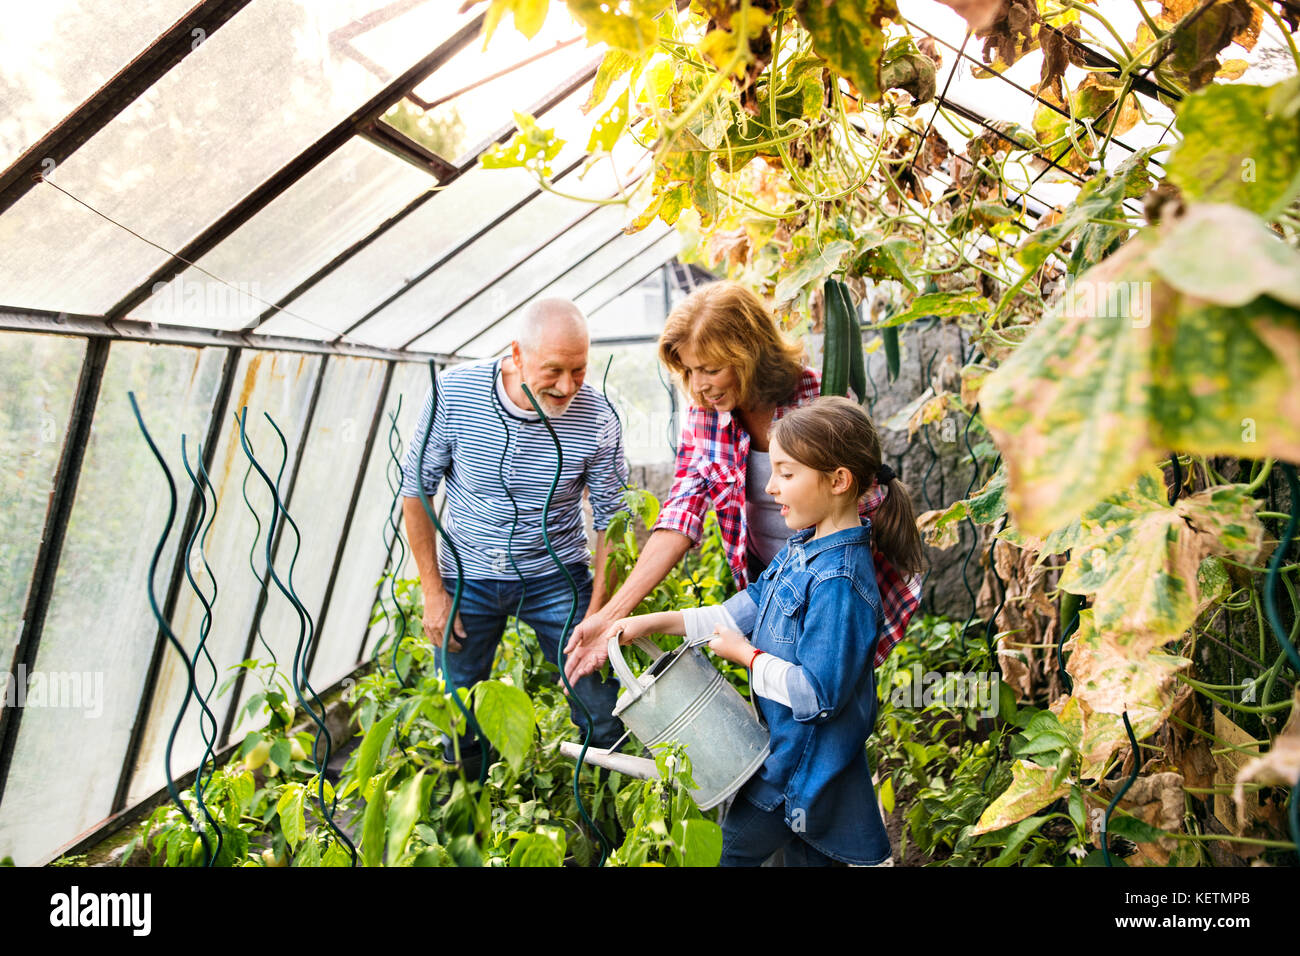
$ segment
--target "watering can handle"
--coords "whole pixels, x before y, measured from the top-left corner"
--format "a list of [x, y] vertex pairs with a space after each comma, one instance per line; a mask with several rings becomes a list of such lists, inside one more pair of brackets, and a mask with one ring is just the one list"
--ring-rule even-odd
[[[632, 672], [622, 654], [619, 639], [623, 631], [619, 631], [616, 635], [610, 638], [607, 645], [608, 658], [620, 682], [634, 700], [640, 697], [644, 686]], [[643, 637], [632, 642], [656, 661], [664, 653], [655, 643]]]

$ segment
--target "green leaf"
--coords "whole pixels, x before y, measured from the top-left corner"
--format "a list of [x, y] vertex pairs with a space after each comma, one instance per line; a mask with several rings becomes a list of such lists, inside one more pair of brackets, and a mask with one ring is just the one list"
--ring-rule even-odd
[[720, 859], [722, 850], [722, 831], [719, 825], [709, 820], [687, 818], [674, 823], [672, 836], [674, 855], [679, 861], [679, 866], [690, 867], [715, 867]]
[[889, 47], [882, 58], [880, 70], [880, 90], [901, 89], [911, 94], [917, 105], [933, 99], [936, 91], [935, 64], [933, 60], [918, 50], [911, 38], [905, 38]]
[[352, 855], [337, 838], [332, 840], [322, 856], [320, 866], [330, 868], [352, 867]]
[[1181, 138], [1167, 163], [1167, 180], [1180, 188], [1189, 200], [1233, 203], [1272, 219], [1300, 193], [1300, 107], [1292, 93], [1300, 84], [1295, 77], [1271, 87], [1216, 83], [1186, 97], [1179, 106], [1176, 122]]
[[917, 296], [906, 309], [877, 323], [873, 328], [886, 328], [899, 326], [921, 318], [932, 317], [958, 316], [988, 313], [988, 303], [976, 290], [965, 290], [958, 292], [938, 292]]
[[381, 866], [383, 862], [387, 807], [387, 796], [386, 787], [390, 773], [386, 772], [373, 780], [363, 819], [362, 834], [363, 859], [366, 866]]
[[563, 865], [566, 849], [566, 841], [563, 831], [556, 827], [544, 827], [535, 832], [520, 834], [510, 857], [510, 867], [559, 867]]
[[284, 771], [290, 771], [292, 767], [291, 742], [286, 738], [280, 738], [272, 743], [269, 753], [269, 759]]
[[799, 0], [796, 5], [796, 16], [812, 38], [814, 51], [829, 62], [834, 71], [851, 81], [866, 101], [880, 101], [884, 90], [881, 80], [881, 69], [886, 39], [882, 21], [898, 17], [898, 12], [893, 0], [859, 0], [855, 2], [826, 3], [822, 0]]
[[1012, 780], [1009, 786], [984, 812], [971, 834], [976, 835], [997, 830], [1019, 821], [1043, 808], [1068, 791], [1069, 787], [1063, 784], [1055, 787], [1051, 785], [1052, 769], [1040, 767], [1017, 759], [1012, 766]]
[[1112, 837], [1119, 836], [1130, 840], [1135, 843], [1148, 843], [1153, 842], [1163, 836], [1168, 836], [1167, 832], [1135, 817], [1113, 813], [1107, 827], [1108, 834]]
[[388, 866], [394, 865], [401, 856], [411, 832], [423, 809], [422, 802], [423, 783], [425, 770], [422, 769], [413, 776], [407, 779], [396, 792], [388, 809], [387, 818], [387, 845], [386, 854]]
[[516, 772], [521, 768], [532, 742], [536, 720], [532, 703], [525, 691], [494, 680], [480, 682], [475, 689], [475, 716], [483, 732]]
[[298, 784], [288, 784], [277, 803], [276, 810], [281, 822], [281, 829], [290, 847], [296, 847], [303, 838], [306, 830], [304, 811], [305, 788]]
[[[1300, 460], [1300, 311], [1266, 294], [1241, 307], [1220, 306], [1181, 293], [1160, 276], [1158, 263], [1166, 256], [1158, 234], [1148, 229], [1080, 277], [1022, 344], [986, 379], [980, 393], [981, 411], [1008, 468], [1010, 511], [1021, 532], [1041, 537], [1063, 526], [1100, 500], [1126, 487], [1172, 448], [1196, 454]], [[1236, 232], [1218, 236], [1223, 248], [1235, 248]]]
[[294, 857], [291, 865], [295, 867], [321, 867], [321, 854], [318, 840], [313, 837], [304, 841], [302, 847]]
[[1021, 821], [1012, 828], [1004, 848], [1000, 854], [990, 865], [996, 867], [1010, 866], [1016, 860], [1023, 845], [1046, 821], [1048, 817], [1032, 817]]
[[606, 0], [566, 0], [569, 13], [585, 27], [589, 47], [605, 42], [610, 47], [636, 54], [640, 54], [653, 48], [659, 37], [659, 28], [655, 20], [667, 7], [672, 0], [632, 0], [628, 3], [611, 3]]
[[878, 794], [881, 806], [886, 813], [892, 814], [895, 806], [895, 797], [892, 777], [887, 777], [880, 785]]
[[779, 304], [792, 300], [807, 287], [820, 285], [827, 276], [841, 268], [844, 258], [852, 249], [852, 243], [847, 240], [834, 240], [821, 247], [810, 246], [791, 268], [785, 271], [775, 288], [774, 299]]
[[465, 834], [454, 838], [447, 847], [447, 851], [457, 867], [481, 867], [483, 863], [483, 857], [473, 834]]
[[364, 791], [373, 774], [388, 736], [400, 712], [396, 708], [383, 718], [371, 724], [358, 748], [358, 754], [356, 768], [356, 777], [359, 789]]
[[492, 0], [485, 17], [482, 33], [485, 48], [505, 13], [510, 12], [513, 16], [514, 24], [517, 30], [529, 38], [534, 37], [542, 27], [550, 4], [550, 0]]
[[[1154, 468], [1141, 476], [1132, 489], [1113, 495], [1092, 509], [1080, 521], [1085, 534], [1076, 546], [1059, 582], [1070, 593], [1094, 595], [1089, 620], [1110, 640], [1122, 640], [1133, 660], [1141, 660], [1149, 651], [1178, 638], [1191, 626], [1203, 605], [1197, 574], [1203, 557], [1226, 554], [1246, 563], [1252, 561], [1262, 548], [1264, 529], [1254, 515], [1258, 502], [1241, 485], [1217, 486], [1179, 499], [1173, 506], [1166, 504], [1163, 478]], [[1072, 659], [1068, 668], [1073, 675], [1084, 663]]]
[[628, 101], [628, 93], [626, 89], [622, 94], [600, 118], [593, 128], [586, 148], [589, 153], [611, 152], [627, 126], [629, 118]]

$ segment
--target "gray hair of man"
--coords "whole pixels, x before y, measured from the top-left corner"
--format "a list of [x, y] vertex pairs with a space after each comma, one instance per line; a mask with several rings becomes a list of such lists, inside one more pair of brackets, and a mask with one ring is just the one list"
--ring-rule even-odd
[[590, 338], [585, 317], [575, 304], [569, 300], [561, 298], [547, 298], [534, 301], [527, 306], [516, 322], [515, 339], [523, 353], [535, 354], [547, 339], [552, 336], [579, 335], [585, 339]]

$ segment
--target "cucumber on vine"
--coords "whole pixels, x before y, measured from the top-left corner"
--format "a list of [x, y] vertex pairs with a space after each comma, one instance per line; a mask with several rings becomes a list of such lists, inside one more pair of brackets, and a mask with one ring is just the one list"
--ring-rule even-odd
[[899, 330], [897, 326], [881, 328], [882, 343], [886, 358], [889, 380], [893, 381], [897, 379], [900, 369], [900, 359]]
[[845, 307], [845, 297], [841, 294], [837, 280], [828, 278], [823, 287], [824, 321], [824, 347], [822, 380], [820, 395], [845, 396], [850, 384], [850, 361], [852, 326], [857, 326], [851, 311]]

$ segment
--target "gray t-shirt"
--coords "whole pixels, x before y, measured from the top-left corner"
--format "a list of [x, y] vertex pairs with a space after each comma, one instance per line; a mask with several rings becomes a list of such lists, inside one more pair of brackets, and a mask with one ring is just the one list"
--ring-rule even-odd
[[755, 553], [764, 565], [768, 564], [782, 548], [792, 533], [780, 512], [780, 505], [764, 490], [771, 477], [771, 462], [769, 453], [757, 451], [751, 446], [748, 453], [746, 471], [746, 516], [748, 528], [748, 548]]

